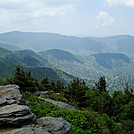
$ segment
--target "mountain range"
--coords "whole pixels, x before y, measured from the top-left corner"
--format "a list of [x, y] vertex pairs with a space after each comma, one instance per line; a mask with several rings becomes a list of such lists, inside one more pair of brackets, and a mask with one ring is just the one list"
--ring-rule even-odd
[[[52, 49], [59, 49], [64, 50], [78, 54], [82, 54], [101, 53], [123, 53], [131, 55], [134, 55], [134, 45], [133, 47], [134, 41], [134, 37], [132, 36], [126, 35], [122, 35], [107, 37], [94, 38], [92, 37], [78, 37], [62, 35], [54, 33], [35, 33], [25, 32], [13, 31], [15, 32], [11, 32], [0, 34], [0, 43], [4, 43], [6, 48], [11, 49], [11, 45], [13, 47], [12, 50], [26, 49], [30, 49], [34, 51], [42, 51]], [[0, 46], [1, 48], [1, 44]]]
[[111, 92], [117, 89], [123, 90], [125, 88], [125, 84], [128, 83], [130, 87], [134, 87], [134, 59], [132, 55], [134, 50], [132, 45], [134, 41], [133, 42], [134, 37], [130, 36], [119, 36], [99, 38], [90, 38], [92, 37], [85, 38], [75, 37], [56, 34], [46, 33], [36, 33], [14, 32], [10, 32], [8, 33], [0, 34], [0, 68], [1, 72], [0, 74], [0, 78], [4, 78], [8, 77], [12, 75], [17, 64], [24, 68], [25, 71], [31, 70], [33, 76], [39, 80], [48, 75], [49, 80], [60, 80], [66, 84], [67, 83], [74, 78], [80, 78], [86, 80], [89, 85], [93, 86], [96, 81], [102, 76], [106, 77], [108, 88]]

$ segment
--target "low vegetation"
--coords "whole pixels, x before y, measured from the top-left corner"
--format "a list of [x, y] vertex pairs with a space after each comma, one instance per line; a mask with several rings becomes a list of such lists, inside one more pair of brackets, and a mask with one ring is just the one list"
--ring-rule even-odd
[[[16, 84], [20, 86], [20, 90], [23, 96], [23, 101], [29, 101], [28, 105], [33, 113], [35, 114], [37, 118], [44, 116], [61, 117], [63, 118], [72, 124], [72, 134], [94, 134], [92, 133], [101, 134], [130, 134], [134, 133], [134, 98], [133, 89], [129, 89], [127, 85], [123, 92], [119, 91], [115, 91], [110, 95], [106, 88], [106, 84], [105, 77], [101, 77], [98, 81], [93, 88], [89, 88], [83, 80], [77, 79], [73, 79], [70, 83], [65, 86], [58, 79], [57, 82], [47, 80], [47, 76], [43, 78], [40, 82], [36, 79], [32, 77], [30, 71], [26, 72], [18, 66], [17, 66], [13, 76], [5, 80], [0, 80], [0, 85], [11, 84]], [[47, 95], [41, 96], [44, 98], [50, 98], [58, 101], [62, 101], [71, 105], [76, 106], [77, 110], [68, 111], [63, 109], [62, 110], [50, 103], [43, 103], [39, 101], [37, 96], [32, 93], [36, 91], [49, 91]]]

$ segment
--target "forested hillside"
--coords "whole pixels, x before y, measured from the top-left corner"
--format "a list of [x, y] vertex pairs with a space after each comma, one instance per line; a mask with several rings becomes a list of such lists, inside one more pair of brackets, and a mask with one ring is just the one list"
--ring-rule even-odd
[[18, 65], [18, 64], [24, 66], [30, 66], [28, 67], [33, 66], [31, 67], [38, 66], [45, 66], [46, 64], [45, 60], [44, 62], [40, 61], [40, 59], [36, 59], [38, 58], [32, 56], [31, 54], [31, 56], [29, 55], [20, 54], [17, 52], [2, 48], [0, 48], [0, 60], [4, 62], [7, 62], [12, 63]]
[[[31, 50], [27, 50], [13, 51], [2, 48], [0, 48], [0, 61], [2, 62], [1, 67], [1, 77], [5, 78], [8, 76], [13, 75], [13, 71], [15, 67], [15, 65], [19, 65], [23, 67], [24, 69], [28, 71], [30, 69], [32, 73], [32, 76], [36, 77], [40, 81], [44, 76], [48, 76], [49, 81], [50, 80], [55, 80], [55, 81], [59, 79], [65, 83], [69, 82], [72, 78], [79, 78], [84, 79], [87, 81], [88, 85], [92, 87], [98, 78], [102, 76], [105, 76], [107, 81], [107, 89], [111, 92], [116, 91], [114, 90], [119, 90], [123, 91], [126, 85], [127, 82], [129, 84], [128, 85], [133, 87], [134, 83], [133, 81], [134, 75], [134, 60], [133, 58], [121, 53], [102, 53], [85, 56], [86, 55], [75, 55], [69, 52], [63, 50], [55, 49], [44, 51], [42, 51], [37, 53]], [[10, 69], [7, 67], [11, 65]]]
[[9, 44], [0, 42], [0, 47], [3, 48], [15, 51], [20, 50], [20, 48]]
[[[44, 51], [50, 49], [60, 49], [65, 50], [79, 54], [87, 55], [88, 54], [95, 53], [99, 53], [106, 52], [104, 53], [114, 52], [118, 53], [122, 52], [128, 54], [133, 55], [134, 51], [133, 46], [134, 38], [133, 36], [123, 35], [114, 36], [108, 37], [102, 37], [98, 38], [88, 37], [79, 37], [69, 36], [52, 33], [33, 33], [14, 31], [15, 32], [11, 32], [0, 34], [0, 42], [13, 45], [21, 49], [31, 49], [35, 51]], [[8, 45], [7, 48], [9, 49]]]
[[13, 76], [13, 72], [14, 72], [16, 66], [19, 65], [23, 67], [25, 71], [31, 70], [31, 72], [32, 76], [37, 78], [40, 81], [43, 77], [48, 76], [48, 78], [50, 81], [52, 80], [56, 81], [59, 80], [63, 82], [65, 84], [71, 80], [73, 78], [74, 78], [73, 76], [66, 73], [60, 70], [54, 68], [54, 66], [48, 64], [46, 59], [45, 61], [45, 59], [34, 52], [30, 50], [29, 50], [13, 51], [2, 48], [0, 48], [0, 72], [1, 70], [0, 77], [2, 79], [4, 79], [8, 77]]
[[[82, 55], [73, 55], [73, 59], [74, 57], [78, 60], [71, 60], [64, 59], [64, 60], [57, 58], [60, 54], [57, 54], [56, 50], [49, 50], [49, 53], [46, 51], [38, 53], [46, 59], [48, 60], [48, 64], [49, 63], [64, 71], [69, 73], [77, 77], [84, 79], [96, 79], [100, 76], [104, 76], [108, 77], [120, 74], [123, 75], [130, 75], [134, 76], [134, 60], [133, 58], [121, 53], [103, 53], [86, 56]], [[65, 51], [62, 51], [62, 53], [61, 57], [64, 57]]]

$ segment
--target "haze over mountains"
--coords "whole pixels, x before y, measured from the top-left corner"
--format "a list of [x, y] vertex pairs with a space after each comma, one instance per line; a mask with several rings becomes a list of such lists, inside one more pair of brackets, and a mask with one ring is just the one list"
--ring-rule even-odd
[[[60, 49], [69, 51], [74, 53], [81, 54], [97, 53], [108, 52], [106, 53], [113, 52], [120, 52], [125, 53], [130, 55], [134, 55], [134, 37], [132, 36], [127, 35], [123, 35], [107, 37], [98, 38], [88, 37], [76, 37], [63, 35], [52, 33], [33, 33], [23, 32], [13, 31], [15, 32], [11, 32], [0, 34], [0, 43], [5, 43], [5, 47], [7, 43], [7, 48], [12, 48], [8, 47], [11, 45], [15, 47], [13, 48], [12, 49], [12, 50], [24, 49], [30, 49], [35, 51], [39, 51], [51, 49]], [[0, 46], [1, 48], [1, 44]]]
[[[134, 59], [132, 55], [134, 55], [134, 51], [133, 47], [134, 41], [134, 36], [118, 36], [98, 38], [87, 37], [83, 38], [78, 37], [68, 36], [51, 33], [37, 33], [15, 32], [10, 32], [8, 33], [0, 34], [0, 70], [2, 70], [1, 75], [0, 73], [0, 78], [4, 78], [13, 75], [14, 67], [19, 64], [21, 66], [26, 70], [31, 70], [33, 76], [41, 80], [46, 74], [49, 78], [49, 80], [57, 80], [59, 79], [65, 83], [71, 80], [72, 78], [77, 77], [86, 80], [92, 86], [97, 79], [101, 76], [106, 76], [108, 87], [112, 92], [118, 88], [122, 91], [125, 86], [126, 82], [132, 87], [134, 86]], [[114, 87], [112, 83], [116, 83]], [[118, 82], [117, 78], [120, 80]]]

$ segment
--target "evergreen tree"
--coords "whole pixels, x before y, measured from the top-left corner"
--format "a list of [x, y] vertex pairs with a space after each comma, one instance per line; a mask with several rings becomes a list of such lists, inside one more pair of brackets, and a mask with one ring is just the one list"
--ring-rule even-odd
[[54, 91], [55, 91], [55, 83], [53, 79], [50, 84], [51, 89]]
[[123, 112], [124, 105], [128, 104], [129, 100], [129, 99], [128, 95], [125, 94], [120, 91], [114, 91], [113, 95], [112, 93], [112, 99], [111, 97], [112, 101], [112, 110], [111, 114], [112, 112], [111, 116], [113, 116], [117, 119], [115, 119], [118, 123], [120, 121], [122, 112]]
[[124, 93], [129, 96], [130, 99], [134, 97], [133, 91], [132, 87], [129, 91], [128, 83], [126, 83], [126, 88], [124, 89]]
[[95, 82], [96, 87], [99, 91], [100, 93], [105, 92], [106, 92], [106, 83], [104, 75], [102, 78], [101, 76], [99, 80], [96, 84]]
[[55, 92], [62, 92], [62, 85], [60, 81], [61, 80], [57, 80], [56, 85]]
[[12, 79], [12, 85], [13, 83], [19, 86], [20, 88], [20, 90], [27, 91], [29, 91], [34, 92], [36, 89], [38, 85], [38, 81], [35, 79], [31, 77], [31, 71], [27, 72], [24, 71], [23, 68], [21, 70], [20, 66], [17, 66], [15, 70], [13, 79], [9, 78], [11, 79], [8, 79], [8, 82], [11, 82]]
[[64, 92], [66, 98], [70, 101], [74, 101], [78, 103], [78, 107], [80, 108], [81, 107], [85, 107], [86, 105], [86, 99], [85, 92], [88, 88], [86, 85], [81, 82], [81, 80], [77, 79], [72, 79], [74, 80], [70, 82], [67, 86]]
[[97, 98], [97, 102], [96, 100], [97, 104], [96, 107], [96, 111], [99, 111], [101, 115], [104, 114], [111, 115], [111, 105], [112, 107], [111, 103], [111, 99], [110, 95], [106, 92], [104, 92], [100, 93], [100, 94]]
[[48, 91], [46, 90], [50, 90], [50, 86], [49, 81], [47, 76], [45, 76], [40, 82], [42, 90], [41, 88], [41, 90]]

